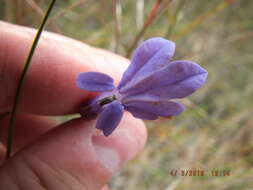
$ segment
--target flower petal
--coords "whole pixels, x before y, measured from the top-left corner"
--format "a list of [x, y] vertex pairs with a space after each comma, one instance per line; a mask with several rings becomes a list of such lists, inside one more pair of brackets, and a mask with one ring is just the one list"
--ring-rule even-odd
[[154, 114], [158, 116], [162, 116], [165, 117], [170, 116], [174, 116], [179, 114], [184, 110], [184, 106], [181, 104], [176, 102], [168, 101], [164, 100], [166, 101], [131, 101], [123, 105], [127, 108], [133, 110], [135, 109], [139, 111], [139, 112], [143, 111], [143, 113], [149, 113]]
[[105, 74], [97, 72], [86, 72], [84, 73], [80, 73], [77, 78], [77, 86], [82, 89], [89, 91], [98, 92], [111, 91], [114, 89], [113, 80], [111, 77]]
[[115, 129], [119, 123], [123, 115], [123, 111], [124, 109], [122, 105], [117, 101], [113, 101], [113, 102], [105, 106], [104, 110], [100, 114], [96, 124], [96, 128], [102, 130], [105, 136], [107, 136], [111, 134]]
[[207, 76], [207, 73], [203, 74], [199, 74], [198, 76], [191, 77], [187, 79], [176, 84], [170, 85], [165, 88], [166, 87], [162, 87], [154, 89], [153, 89], [147, 92], [148, 93], [154, 96], [157, 96], [161, 98], [165, 98], [169, 99], [176, 98], [183, 98], [190, 95], [194, 92], [199, 88], [200, 88], [205, 81]]
[[168, 46], [166, 46], [161, 49], [141, 68], [140, 69], [135, 75], [130, 82], [129, 82], [119, 90], [123, 93], [126, 91], [133, 86], [134, 86], [140, 82], [148, 77], [153, 75], [155, 72], [159, 70], [163, 67], [169, 63], [171, 55], [170, 54], [170, 47]]
[[[144, 65], [149, 62], [155, 54], [165, 47], [166, 48], [162, 51], [165, 51], [166, 57], [166, 61], [169, 61], [172, 57], [174, 53], [175, 49], [175, 43], [171, 41], [159, 37], [155, 37], [145, 41], [137, 48], [133, 56], [131, 63], [125, 72], [122, 78], [118, 87], [118, 89], [122, 88], [125, 84], [131, 80], [134, 76], [143, 66]], [[161, 62], [164, 63], [164, 61]]]
[[147, 120], [153, 120], [157, 119], [158, 116], [155, 114], [147, 112], [144, 111], [136, 108], [132, 106], [126, 106], [125, 109], [131, 113], [134, 117]]
[[121, 93], [127, 94], [128, 96], [132, 95], [145, 94], [156, 96], [163, 99], [182, 98], [191, 94], [196, 90], [202, 86], [206, 79], [208, 74], [207, 71], [197, 64], [193, 62], [189, 61], [174, 61], [167, 65], [161, 69], [141, 80], [137, 81], [132, 81], [131, 87]]

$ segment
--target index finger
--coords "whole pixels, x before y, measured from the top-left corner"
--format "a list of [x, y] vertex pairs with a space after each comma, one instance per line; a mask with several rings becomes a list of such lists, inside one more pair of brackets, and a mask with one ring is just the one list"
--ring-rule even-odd
[[[90, 98], [94, 94], [78, 89], [75, 81], [78, 74], [82, 72], [91, 71], [103, 72], [113, 77], [117, 83], [128, 64], [128, 60], [122, 57], [101, 49], [94, 48], [78, 41], [62, 36], [48, 32], [43, 32], [37, 48], [34, 55], [28, 72], [25, 81], [22, 91], [19, 110], [26, 113], [49, 115], [59, 115], [77, 112], [81, 102]], [[11, 108], [13, 101], [17, 84], [23, 68], [25, 60], [29, 52], [36, 31], [32, 29], [15, 25], [0, 22], [0, 90], [1, 94], [0, 99], [0, 113], [9, 112]]]

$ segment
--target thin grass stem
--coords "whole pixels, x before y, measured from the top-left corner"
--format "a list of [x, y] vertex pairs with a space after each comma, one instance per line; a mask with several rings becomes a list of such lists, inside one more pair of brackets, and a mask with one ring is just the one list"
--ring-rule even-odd
[[11, 155], [12, 150], [13, 136], [14, 123], [16, 118], [17, 108], [18, 110], [18, 105], [20, 98], [22, 87], [25, 80], [26, 72], [27, 74], [32, 58], [36, 48], [42, 32], [51, 11], [56, 1], [57, 0], [52, 0], [46, 12], [38, 31], [35, 37], [31, 48], [28, 56], [25, 62], [25, 65], [23, 71], [21, 75], [18, 83], [13, 105], [12, 110], [10, 114], [10, 119], [8, 128], [7, 143], [6, 159], [9, 159]]
[[[152, 9], [148, 15], [148, 16], [142, 28], [138, 33], [132, 43], [127, 50], [126, 55], [126, 57], [130, 57], [131, 54], [134, 48], [135, 48], [139, 41], [142, 37], [148, 28], [156, 19], [160, 17], [163, 12], [164, 14], [164, 8], [161, 6], [162, 0], [157, 0], [155, 4], [153, 5]], [[168, 0], [167, 3], [166, 10], [168, 7], [168, 6], [172, 0]]]
[[114, 32], [115, 30], [114, 34], [114, 38], [115, 42], [114, 51], [116, 53], [118, 53], [118, 51], [120, 43], [120, 37], [122, 22], [122, 13], [121, 0], [113, 0], [113, 5], [114, 21], [114, 28], [115, 26]]
[[171, 35], [176, 24], [177, 24], [178, 16], [180, 12], [180, 11], [183, 7], [185, 3], [185, 0], [181, 0], [180, 2], [179, 0], [178, 6], [177, 4], [176, 10], [174, 14], [170, 24], [165, 35], [165, 38], [169, 38]]

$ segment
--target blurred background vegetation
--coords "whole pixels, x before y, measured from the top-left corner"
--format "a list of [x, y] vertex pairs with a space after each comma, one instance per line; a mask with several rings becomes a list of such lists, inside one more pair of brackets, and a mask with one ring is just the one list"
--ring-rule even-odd
[[[187, 59], [197, 62], [209, 71], [209, 77], [207, 83], [196, 93], [189, 98], [181, 101], [187, 106], [187, 110], [181, 115], [171, 120], [162, 119], [154, 122], [147, 122], [149, 137], [146, 148], [132, 161], [112, 179], [110, 186], [112, 190], [154, 190], [211, 189], [224, 190], [253, 189], [253, 98], [253, 0], [247, 0], [114, 0], [60, 0], [56, 5], [51, 15], [47, 29], [82, 41], [89, 44], [116, 52], [128, 58], [138, 43], [150, 37], [159, 36], [174, 40], [177, 45], [175, 59]], [[34, 27], [38, 27], [42, 17], [49, 3], [49, 0], [0, 0], [0, 19], [14, 23]], [[190, 170], [205, 170], [205, 176], [194, 176], [183, 177], [178, 172], [176, 176], [171, 175], [171, 171]], [[219, 176], [210, 176], [211, 171], [219, 171]]]

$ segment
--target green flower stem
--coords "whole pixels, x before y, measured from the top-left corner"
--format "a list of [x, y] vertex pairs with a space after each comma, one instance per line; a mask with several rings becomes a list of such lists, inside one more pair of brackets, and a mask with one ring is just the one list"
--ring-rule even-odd
[[36, 48], [42, 32], [50, 13], [56, 1], [57, 0], [52, 0], [44, 17], [37, 33], [35, 37], [31, 48], [28, 56], [26, 60], [24, 68], [19, 80], [17, 87], [13, 105], [11, 113], [10, 118], [8, 129], [7, 146], [6, 159], [9, 159], [11, 155], [13, 138], [13, 132], [14, 124], [16, 117], [17, 110], [20, 97], [22, 88], [25, 78], [27, 72], [29, 68], [32, 58], [33, 55]]

